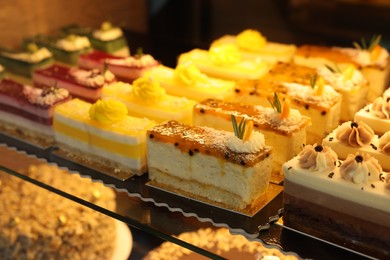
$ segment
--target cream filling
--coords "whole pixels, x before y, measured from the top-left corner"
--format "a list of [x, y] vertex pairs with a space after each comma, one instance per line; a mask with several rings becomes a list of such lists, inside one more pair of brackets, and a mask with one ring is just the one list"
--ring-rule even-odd
[[[336, 167], [332, 178], [328, 177], [330, 172], [314, 173], [304, 169], [299, 168], [297, 156], [283, 165], [283, 169], [285, 176], [285, 181], [295, 183], [333, 196], [365, 206], [381, 210], [390, 213], [390, 190], [384, 188], [384, 182], [378, 181], [371, 182], [367, 184], [354, 184], [343, 179], [339, 173], [338, 168]], [[370, 185], [372, 184], [376, 187], [374, 188]], [[348, 213], [348, 208], [344, 210]], [[309, 198], [305, 198], [305, 200], [310, 200]]]
[[175, 148], [174, 144], [158, 142], [148, 139], [148, 164], [150, 168], [157, 168], [178, 178], [186, 180], [191, 180], [209, 185], [215, 186], [239, 196], [248, 204], [260, 194], [264, 193], [268, 186], [271, 170], [271, 155], [253, 167], [245, 167], [212, 156], [196, 153], [192, 157], [187, 153], [183, 153], [180, 149]]
[[41, 133], [46, 135], [53, 136], [53, 131], [52, 126], [46, 125], [41, 124], [19, 116], [14, 114], [12, 114], [2, 111], [0, 111], [0, 121], [2, 121], [7, 122], [16, 126], [30, 130], [36, 133]]

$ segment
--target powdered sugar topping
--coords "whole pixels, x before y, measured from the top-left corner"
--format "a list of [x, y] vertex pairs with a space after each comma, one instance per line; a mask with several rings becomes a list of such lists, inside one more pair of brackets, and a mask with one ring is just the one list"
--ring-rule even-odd
[[78, 83], [79, 83], [86, 86], [96, 88], [101, 87], [116, 80], [115, 75], [108, 70], [107, 70], [103, 73], [98, 70], [98, 69], [89, 70], [77, 69], [75, 68], [70, 70], [70, 73]]

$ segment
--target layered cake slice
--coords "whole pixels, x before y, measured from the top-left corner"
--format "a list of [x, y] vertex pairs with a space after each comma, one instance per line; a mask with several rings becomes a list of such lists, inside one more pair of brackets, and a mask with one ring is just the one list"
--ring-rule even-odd
[[369, 87], [367, 100], [371, 102], [377, 97], [380, 96], [387, 87], [390, 80], [390, 57], [388, 51], [380, 45], [380, 36], [376, 37], [373, 37], [369, 43], [363, 41], [361, 45], [354, 43], [355, 48], [347, 48], [306, 45], [300, 46], [297, 50], [294, 56], [294, 63], [315, 68], [322, 65], [327, 65], [332, 66], [336, 64], [342, 68], [351, 64], [360, 69], [363, 75], [369, 81]]
[[54, 140], [52, 127], [53, 121], [54, 108], [58, 105], [66, 102], [70, 100], [69, 92], [65, 89], [52, 87], [42, 89], [33, 87], [28, 85], [24, 85], [8, 79], [3, 79], [0, 83], [0, 129], [6, 133], [24, 140], [31, 143], [43, 146], [51, 145]]
[[157, 122], [163, 122], [167, 120], [175, 120], [186, 123], [192, 123], [193, 106], [197, 103], [195, 101], [187, 99], [183, 97], [177, 97], [166, 94], [165, 89], [161, 87], [158, 81], [148, 77], [143, 77], [134, 81], [132, 85], [127, 83], [119, 82], [111, 84], [103, 88], [102, 98], [113, 98], [121, 101], [125, 103], [128, 109], [130, 115], [141, 117], [146, 117]]
[[88, 52], [92, 50], [91, 45], [89, 39], [85, 36], [80, 36], [72, 34], [64, 37], [57, 36], [37, 35], [33, 37], [24, 40], [24, 45], [27, 45], [33, 43], [40, 47], [44, 47], [48, 49], [52, 53], [55, 60], [62, 63], [73, 66], [77, 65], [80, 54]]
[[303, 232], [369, 255], [376, 258], [385, 259], [390, 257], [390, 253], [388, 249], [390, 245], [390, 174], [383, 172], [376, 159], [365, 153], [350, 154], [344, 161], [339, 161], [335, 152], [327, 146], [313, 145], [307, 145], [298, 156], [282, 165], [285, 176], [284, 187], [284, 204], [285, 214], [283, 218], [285, 225]]
[[34, 44], [28, 44], [25, 50], [21, 51], [12, 51], [8, 50], [0, 49], [0, 63], [10, 72], [24, 77], [31, 78], [32, 73], [35, 69], [44, 67], [50, 65], [53, 61], [53, 56], [51, 52], [46, 48], [40, 48]]
[[231, 114], [238, 118], [242, 118], [253, 122], [253, 130], [261, 132], [264, 135], [266, 144], [275, 148], [273, 152], [273, 172], [275, 175], [271, 176], [271, 181], [275, 181], [281, 177], [281, 165], [298, 154], [306, 143], [306, 128], [311, 122], [310, 118], [303, 116], [296, 110], [289, 110], [289, 101], [285, 101], [282, 112], [282, 107], [277, 98], [277, 109], [268, 108], [260, 106], [244, 105], [237, 103], [233, 103], [212, 99], [207, 99], [197, 104], [194, 108], [194, 119], [193, 124], [199, 126], [206, 126], [215, 128], [220, 130], [233, 131], [231, 120]]
[[127, 108], [123, 103], [113, 100], [98, 100], [94, 105], [78, 99], [74, 99], [55, 108], [54, 121], [55, 140], [61, 149], [67, 152], [71, 158], [77, 162], [87, 162], [100, 170], [113, 176], [120, 179], [126, 179], [134, 174], [141, 175], [146, 172], [146, 131], [154, 125], [153, 121], [143, 118], [132, 117], [127, 115]]
[[93, 51], [93, 52], [80, 56], [79, 63], [79, 67], [87, 69], [98, 69], [102, 71], [104, 68], [105, 64], [108, 64], [108, 68], [119, 80], [131, 83], [131, 82], [140, 77], [149, 69], [159, 65], [159, 62], [154, 59], [151, 55], [147, 54], [138, 54], [128, 57], [122, 57], [109, 54], [104, 52], [98, 51]]
[[101, 25], [100, 29], [94, 29], [87, 27], [81, 26], [76, 24], [72, 24], [62, 27], [61, 30], [64, 34], [69, 35], [75, 34], [81, 36], [87, 36], [89, 39], [94, 49], [119, 56], [126, 57], [130, 55], [130, 51], [127, 44], [127, 41], [121, 28], [116, 26], [109, 22], [105, 20]]
[[108, 69], [102, 72], [97, 69], [87, 70], [76, 68], [71, 68], [59, 65], [52, 65], [51, 67], [44, 69], [34, 71], [33, 76], [34, 85], [41, 87], [50, 86], [56, 83], [58, 87], [67, 89], [73, 97], [77, 97], [90, 102], [96, 102], [101, 96], [103, 87], [116, 81], [115, 75], [113, 75]]
[[191, 62], [197, 66], [199, 70], [213, 77], [231, 80], [254, 79], [258, 79], [269, 71], [269, 67], [261, 58], [249, 59], [244, 59], [238, 49], [238, 47], [232, 44], [225, 44], [227, 45], [215, 46], [211, 46], [209, 50], [195, 49], [180, 55], [178, 61], [179, 64]]
[[326, 84], [322, 77], [318, 77], [316, 73], [310, 75], [311, 69], [305, 68], [295, 69], [295, 66], [283, 63], [278, 63], [270, 72], [259, 80], [253, 81], [241, 81], [237, 83], [233, 100], [232, 101], [250, 105], [256, 105], [269, 106], [268, 99], [272, 99], [276, 91], [281, 99], [288, 98], [291, 100], [291, 107], [299, 111], [303, 115], [311, 118], [312, 125], [307, 127], [307, 143], [321, 142], [324, 137], [339, 125], [342, 98], [340, 94], [333, 89], [330, 85]]
[[296, 46], [292, 44], [285, 44], [281, 43], [269, 42], [258, 30], [248, 29], [243, 31], [236, 35], [226, 35], [212, 42], [212, 46], [217, 46], [225, 44], [233, 44], [237, 46], [244, 57], [252, 59], [259, 57], [263, 60], [268, 63], [273, 64], [280, 61], [283, 62], [288, 62], [292, 61], [293, 56], [296, 50]]
[[174, 69], [167, 67], [161, 65], [150, 70], [144, 75], [147, 77], [152, 77], [160, 83], [163, 88], [168, 92], [166, 93], [176, 96], [181, 96], [198, 101], [208, 98], [224, 99], [233, 97], [235, 82], [210, 77], [203, 73], [193, 64], [189, 62], [180, 64]]
[[386, 91], [382, 96], [377, 98], [371, 103], [366, 106], [356, 113], [354, 119], [356, 121], [361, 121], [367, 124], [373, 129], [376, 134], [381, 135], [390, 130], [390, 91], [387, 95]]
[[369, 154], [378, 160], [382, 167], [386, 170], [390, 170], [390, 151], [388, 150], [390, 131], [380, 138], [377, 134], [376, 136], [370, 126], [361, 121], [355, 122], [348, 121], [338, 127], [323, 140], [323, 144], [332, 148], [338, 155], [339, 159], [345, 159], [350, 154], [359, 151]]
[[148, 165], [149, 177], [153, 185], [193, 198], [234, 210], [241, 210], [266, 200], [266, 193], [272, 168], [272, 157], [271, 148], [265, 145], [263, 135], [256, 131], [251, 132], [249, 127], [237, 126], [239, 138], [232, 132], [222, 131], [207, 127], [201, 127], [182, 124], [175, 121], [170, 121], [156, 126], [148, 131], [147, 135], [148, 151]]

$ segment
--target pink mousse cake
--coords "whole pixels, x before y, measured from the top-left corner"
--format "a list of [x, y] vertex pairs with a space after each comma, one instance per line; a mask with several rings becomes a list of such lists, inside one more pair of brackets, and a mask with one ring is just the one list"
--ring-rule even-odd
[[43, 89], [21, 84], [11, 80], [3, 79], [0, 83], [0, 130], [5, 133], [24, 139], [26, 141], [43, 146], [51, 144], [54, 140], [52, 127], [53, 121], [54, 107], [71, 99], [69, 92], [65, 89], [52, 87]]
[[160, 64], [151, 55], [145, 54], [135, 55], [128, 57], [124, 57], [116, 56], [103, 52], [97, 51], [93, 51], [93, 52], [86, 54], [80, 56], [79, 61], [79, 66], [86, 69], [96, 69], [103, 70], [106, 62], [109, 70], [120, 80], [131, 83], [134, 80], [142, 76], [145, 71]]
[[77, 97], [92, 103], [96, 102], [101, 97], [102, 89], [105, 86], [116, 81], [115, 75], [108, 70], [102, 71], [98, 69], [86, 70], [78, 68], [71, 68], [58, 65], [54, 65], [48, 68], [34, 71], [33, 75], [34, 85], [41, 87], [49, 87], [56, 83], [58, 87], [67, 89], [73, 97]]

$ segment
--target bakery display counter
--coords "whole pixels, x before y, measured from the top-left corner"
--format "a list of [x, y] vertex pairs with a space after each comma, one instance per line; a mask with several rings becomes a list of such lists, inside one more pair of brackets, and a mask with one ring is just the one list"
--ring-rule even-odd
[[[349, 250], [344, 247], [328, 243], [284, 227], [280, 220], [283, 200], [282, 193], [279, 194], [263, 208], [253, 216], [247, 216], [215, 207], [196, 201], [173, 195], [147, 185], [147, 176], [134, 177], [125, 181], [121, 181], [85, 167], [71, 162], [65, 158], [55, 149], [41, 149], [5, 135], [0, 135], [0, 170], [54, 193], [125, 223], [132, 227], [200, 254], [212, 258], [219, 258], [219, 256], [200, 246], [195, 246], [176, 237], [179, 234], [209, 227], [227, 227], [231, 233], [244, 235], [250, 241], [261, 241], [268, 247], [278, 248], [288, 254], [296, 255], [300, 257], [320, 259], [325, 258], [341, 258], [352, 257], [356, 259], [365, 255]], [[31, 165], [38, 165], [40, 164], [57, 165], [68, 170], [69, 174], [75, 174], [95, 182], [100, 182], [107, 186], [115, 189], [117, 196], [117, 207], [113, 210], [75, 194], [70, 190], [60, 186], [47, 183], [38, 177], [33, 178], [26, 173]]]

